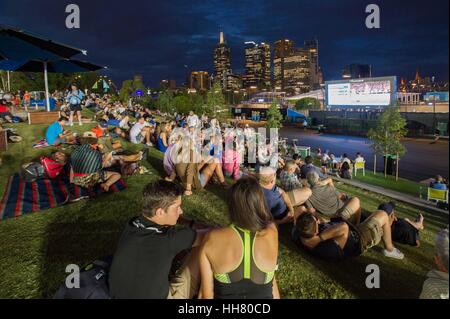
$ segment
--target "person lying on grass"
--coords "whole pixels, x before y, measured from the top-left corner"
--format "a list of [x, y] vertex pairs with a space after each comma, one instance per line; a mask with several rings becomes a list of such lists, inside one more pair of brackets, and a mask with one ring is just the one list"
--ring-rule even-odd
[[320, 181], [319, 175], [314, 171], [312, 171], [307, 174], [307, 180], [311, 188], [312, 193], [305, 203], [306, 208], [313, 208], [318, 212], [328, 218], [341, 217], [343, 220], [348, 221], [355, 225], [358, 225], [361, 217], [361, 208], [359, 199], [357, 197], [349, 198], [344, 194], [340, 193], [334, 186], [332, 179], [330, 178]]
[[282, 189], [276, 186], [276, 170], [269, 166], [261, 168], [258, 177], [260, 185], [263, 191], [266, 203], [276, 223], [281, 224], [292, 222], [296, 216], [305, 210], [305, 208], [300, 206], [311, 196], [311, 190], [307, 187], [295, 189], [289, 192], [286, 192]]
[[228, 211], [231, 223], [229, 227], [216, 229], [207, 234], [200, 250], [200, 263], [201, 285], [199, 297], [205, 299], [223, 299], [227, 298], [244, 299], [279, 299], [280, 297], [275, 276], [275, 271], [277, 267], [278, 251], [278, 231], [264, 199], [264, 195], [256, 179], [251, 177], [242, 177], [232, 187], [228, 203], [229, 207]]
[[[183, 212], [181, 208], [183, 189], [179, 184], [163, 180], [159, 180], [144, 186], [142, 201], [142, 211], [140, 215], [131, 219], [126, 225], [118, 243], [112, 262], [109, 281], [110, 285], [110, 294], [112, 298], [132, 299], [189, 299], [197, 295], [200, 283], [199, 272], [199, 246], [209, 229], [205, 228], [195, 230], [196, 225], [191, 220], [190, 227], [176, 227]], [[175, 272], [175, 276], [169, 281], [169, 276], [174, 258], [185, 250], [190, 250], [180, 268]]]
[[376, 246], [382, 240], [385, 248], [382, 253], [387, 257], [398, 259], [404, 259], [404, 254], [397, 249], [393, 244], [391, 230], [391, 226], [395, 219], [394, 207], [389, 203], [381, 204], [378, 210], [368, 217], [365, 221], [358, 225], [353, 225], [349, 222], [336, 220], [329, 222], [323, 222], [318, 218], [316, 214], [308, 212], [300, 215], [297, 219], [292, 232], [292, 239], [299, 247], [309, 252], [314, 256], [327, 260], [334, 261], [346, 258], [359, 256], [372, 247]]

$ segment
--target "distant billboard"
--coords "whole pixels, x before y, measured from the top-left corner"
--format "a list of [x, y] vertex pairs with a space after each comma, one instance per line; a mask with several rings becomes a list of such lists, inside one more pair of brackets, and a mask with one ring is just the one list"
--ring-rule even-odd
[[396, 76], [390, 77], [366, 78], [336, 81], [329, 81], [325, 82], [326, 90], [326, 105], [331, 106], [352, 107], [350, 106], [369, 107], [382, 107], [395, 105], [396, 101], [396, 93], [397, 89], [396, 84]]

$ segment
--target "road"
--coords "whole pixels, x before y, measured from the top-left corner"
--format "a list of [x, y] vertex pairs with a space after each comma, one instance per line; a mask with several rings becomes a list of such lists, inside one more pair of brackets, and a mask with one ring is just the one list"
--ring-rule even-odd
[[[400, 177], [416, 181], [421, 181], [433, 177], [438, 174], [448, 178], [449, 174], [449, 145], [448, 141], [439, 141], [435, 144], [430, 144], [429, 140], [418, 140], [408, 139], [403, 142], [408, 152], [400, 159], [399, 172]], [[374, 158], [368, 139], [360, 137], [325, 134], [318, 135], [316, 131], [303, 131], [302, 129], [290, 127], [281, 128], [280, 136], [289, 139], [289, 143], [294, 138], [299, 140], [298, 145], [311, 147], [311, 149], [321, 148], [322, 152], [329, 150], [337, 156], [347, 153], [352, 160], [355, 156], [356, 152], [361, 152], [366, 160], [366, 169], [373, 169]], [[377, 171], [383, 171], [383, 163], [382, 159], [379, 155], [377, 158]]]

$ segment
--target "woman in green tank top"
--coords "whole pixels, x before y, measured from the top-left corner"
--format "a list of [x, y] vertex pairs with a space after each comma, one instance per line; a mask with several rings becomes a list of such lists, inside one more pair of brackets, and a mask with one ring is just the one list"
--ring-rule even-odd
[[278, 232], [266, 204], [262, 190], [257, 180], [253, 178], [241, 178], [237, 183], [233, 185], [229, 199], [229, 215], [231, 223], [229, 227], [213, 230], [206, 237], [201, 248], [200, 259], [201, 285], [199, 298], [214, 298], [218, 299], [233, 298], [257, 299], [270, 298], [279, 298], [279, 293], [275, 277], [275, 271], [277, 267], [278, 249]]

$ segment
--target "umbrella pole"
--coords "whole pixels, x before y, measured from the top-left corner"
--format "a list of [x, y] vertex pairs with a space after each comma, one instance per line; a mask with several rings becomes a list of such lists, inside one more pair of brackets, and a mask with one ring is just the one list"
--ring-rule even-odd
[[7, 71], [7, 79], [8, 87], [7, 85], [8, 91], [9, 92], [11, 91], [10, 80], [10, 71]]
[[46, 108], [49, 113], [50, 110], [50, 105], [49, 94], [48, 81], [47, 62], [43, 62], [44, 64], [44, 79], [45, 85], [46, 103]]

